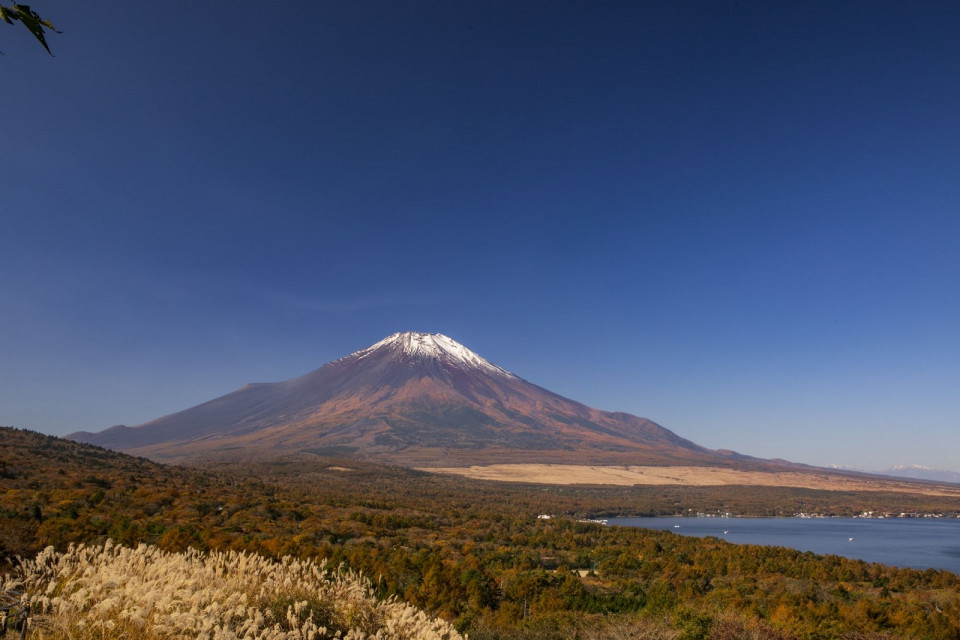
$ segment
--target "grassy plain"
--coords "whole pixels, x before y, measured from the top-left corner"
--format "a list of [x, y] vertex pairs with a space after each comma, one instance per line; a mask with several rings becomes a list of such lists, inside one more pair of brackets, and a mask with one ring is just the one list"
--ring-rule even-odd
[[421, 468], [425, 471], [458, 475], [469, 478], [498, 481], [566, 485], [648, 486], [652, 485], [786, 487], [832, 491], [887, 492], [960, 498], [960, 485], [915, 482], [859, 474], [832, 472], [815, 469], [807, 471], [753, 471], [714, 467], [682, 466], [617, 466], [550, 464], [494, 464], [463, 467]]

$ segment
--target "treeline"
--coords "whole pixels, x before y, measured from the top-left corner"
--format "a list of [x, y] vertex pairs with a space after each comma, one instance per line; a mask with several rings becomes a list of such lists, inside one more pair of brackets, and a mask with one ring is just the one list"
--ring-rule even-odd
[[626, 638], [657, 637], [710, 638], [960, 637], [960, 578], [948, 572], [901, 569], [773, 547], [744, 546], [641, 529], [606, 527], [577, 519], [597, 515], [662, 515], [713, 510], [775, 516], [801, 510], [842, 515], [868, 510], [957, 512], [958, 505], [945, 499], [901, 494], [859, 494], [755, 488], [581, 488], [489, 483], [362, 463], [305, 456], [264, 464], [222, 466], [204, 471], [167, 466], [29, 432], [0, 428], [0, 554], [32, 555], [49, 544], [64, 550], [71, 542], [112, 540], [130, 546], [145, 542], [169, 550], [245, 550], [273, 557], [287, 555], [344, 565], [365, 572], [379, 597], [395, 596], [448, 620], [475, 640], [499, 638], [567, 638], [607, 629]]

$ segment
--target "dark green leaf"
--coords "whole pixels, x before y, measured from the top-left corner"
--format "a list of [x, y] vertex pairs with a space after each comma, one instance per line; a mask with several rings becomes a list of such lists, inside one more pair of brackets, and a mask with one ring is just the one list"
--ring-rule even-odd
[[14, 4], [11, 9], [5, 11], [4, 18], [9, 17], [15, 19], [19, 19], [31, 32], [47, 51], [51, 56], [52, 54], [45, 40], [45, 35], [44, 26], [46, 26], [54, 31], [59, 33], [49, 20], [44, 20], [35, 12], [31, 10], [29, 6]]

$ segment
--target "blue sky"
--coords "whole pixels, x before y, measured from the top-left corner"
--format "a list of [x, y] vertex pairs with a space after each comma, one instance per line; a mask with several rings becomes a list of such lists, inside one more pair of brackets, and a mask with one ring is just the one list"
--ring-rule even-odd
[[593, 406], [643, 415], [703, 445], [815, 464], [841, 464], [873, 469], [906, 462], [955, 470], [960, 417], [960, 39], [960, 4], [951, 2], [737, 3], [309, 2], [95, 3], [37, 0], [32, 7], [65, 32], [50, 36], [51, 59], [20, 26], [0, 28], [5, 115], [0, 144], [0, 301], [0, 423], [58, 434], [145, 422], [254, 382], [292, 378], [403, 329], [442, 332], [526, 379]]

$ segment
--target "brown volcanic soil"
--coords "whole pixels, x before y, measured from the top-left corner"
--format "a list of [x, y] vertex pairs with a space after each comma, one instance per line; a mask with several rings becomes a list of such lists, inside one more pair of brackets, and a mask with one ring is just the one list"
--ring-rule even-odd
[[936, 484], [875, 476], [831, 473], [827, 471], [756, 471], [714, 467], [680, 466], [659, 467], [643, 466], [600, 466], [544, 464], [495, 464], [483, 466], [432, 468], [423, 468], [424, 471], [454, 474], [477, 479], [559, 485], [612, 485], [619, 486], [652, 485], [718, 486], [727, 485], [791, 487], [835, 491], [870, 491], [906, 493], [960, 498], [960, 486]]
[[[207, 402], [136, 427], [116, 426], [98, 433], [75, 432], [74, 439], [165, 462], [261, 461], [295, 453], [358, 458], [410, 467], [442, 468], [449, 472], [492, 479], [559, 484], [763, 485], [858, 490], [896, 490], [889, 487], [907, 486], [912, 493], [923, 483], [868, 480], [780, 461], [760, 460], [728, 451], [706, 449], [643, 417], [594, 409], [530, 383], [492, 364], [442, 335], [410, 333], [396, 335], [297, 378], [281, 382], [253, 384]], [[946, 495], [960, 495], [951, 488]]]
[[[262, 459], [287, 454], [349, 455], [409, 466], [465, 466], [473, 464], [543, 462], [615, 465], [622, 464], [713, 466], [734, 466], [751, 463], [745, 456], [706, 449], [645, 418], [624, 413], [597, 410], [544, 389], [496, 367], [444, 336], [408, 333], [396, 335], [297, 378], [281, 382], [253, 384], [207, 402], [136, 427], [117, 426], [97, 433], [77, 432], [69, 438], [165, 462], [199, 459]], [[426, 350], [409, 349], [413, 343]]]

